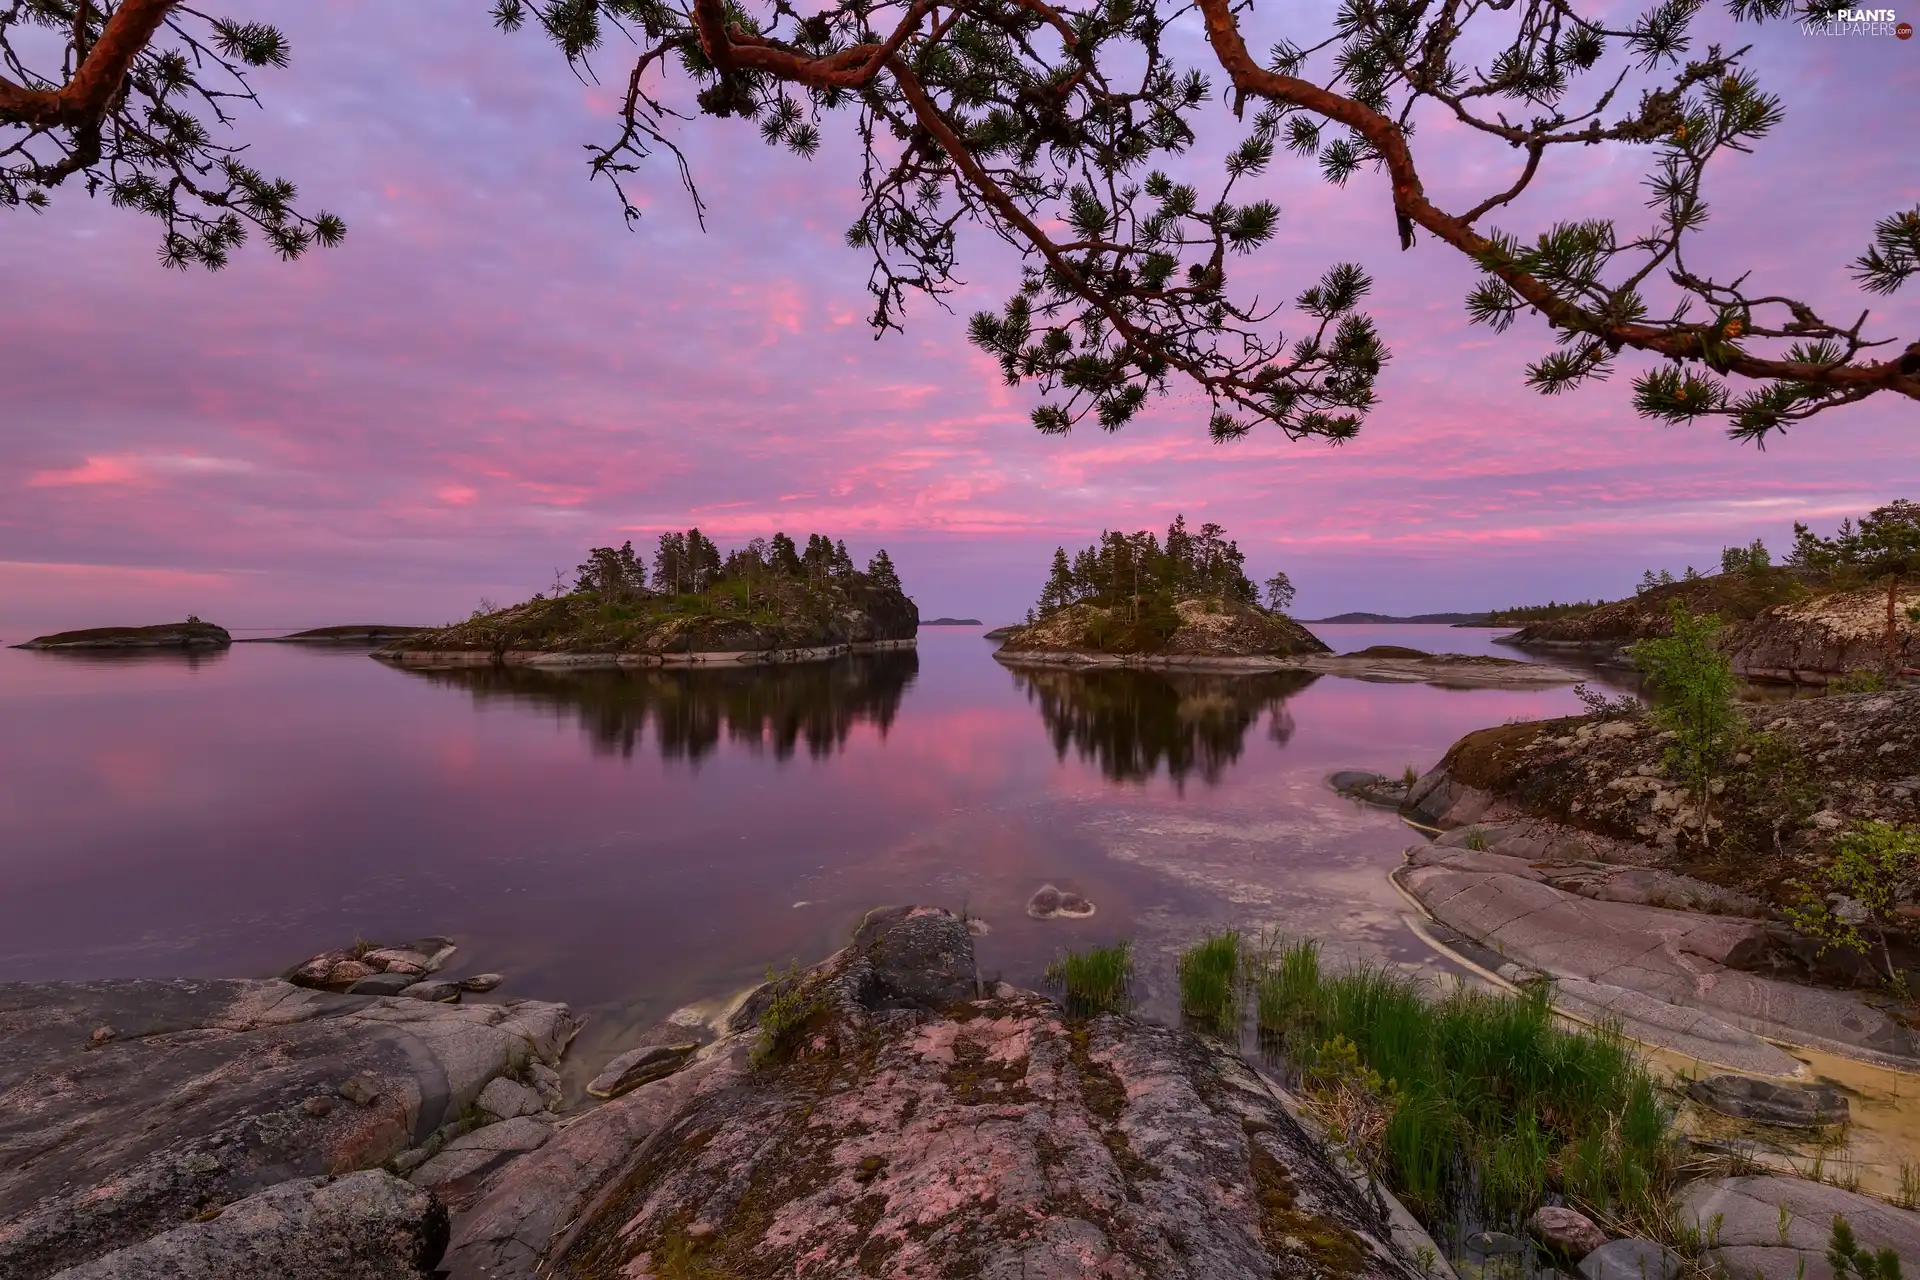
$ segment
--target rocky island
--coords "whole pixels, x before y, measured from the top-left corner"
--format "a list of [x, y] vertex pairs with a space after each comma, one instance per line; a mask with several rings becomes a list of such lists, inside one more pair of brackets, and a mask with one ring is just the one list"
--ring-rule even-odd
[[482, 607], [464, 622], [401, 637], [378, 650], [374, 656], [404, 666], [522, 665], [557, 667], [604, 667], [794, 662], [834, 657], [855, 650], [913, 645], [919, 623], [918, 608], [904, 592], [891, 560], [882, 549], [863, 571], [855, 569], [843, 543], [812, 534], [803, 551], [785, 534], [755, 539], [725, 556], [696, 529], [661, 536], [651, 574], [631, 546], [594, 548], [570, 589], [562, 585], [511, 608]]
[[132, 627], [108, 627], [76, 630], [41, 636], [12, 647], [28, 650], [66, 651], [86, 651], [177, 649], [187, 650], [225, 648], [234, 642], [225, 629], [190, 615], [184, 622]]
[[1258, 669], [1296, 655], [1328, 653], [1327, 646], [1279, 610], [1292, 593], [1283, 573], [1269, 583], [1271, 610], [1258, 605], [1258, 592], [1244, 572], [1244, 555], [1218, 524], [1208, 523], [1191, 532], [1180, 516], [1167, 528], [1164, 545], [1153, 532], [1106, 533], [1070, 560], [1064, 548], [1056, 548], [1050, 574], [1028, 623], [1008, 635], [994, 656], [1007, 665], [1175, 666]]

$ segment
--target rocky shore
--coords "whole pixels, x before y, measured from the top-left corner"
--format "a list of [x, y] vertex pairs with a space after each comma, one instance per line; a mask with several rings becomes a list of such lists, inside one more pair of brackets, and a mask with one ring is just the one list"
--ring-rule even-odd
[[[1414, 1280], [1422, 1231], [1343, 1171], [1287, 1105], [1285, 1093], [1222, 1044], [1123, 1017], [1071, 1019], [1044, 996], [979, 982], [967, 923], [937, 907], [872, 912], [847, 948], [812, 969], [757, 989], [694, 1043], [644, 1046], [595, 1082], [612, 1099], [563, 1116], [553, 1072], [579, 1024], [563, 1006], [531, 1001], [480, 1004], [314, 989], [283, 981], [54, 983], [0, 986], [0, 1051], [20, 1068], [0, 1098], [0, 1273], [23, 1280], [254, 1275], [391, 1278], [937, 1275], [1240, 1278], [1323, 1275]], [[365, 982], [350, 954], [309, 961], [295, 976], [335, 986]]]
[[28, 650], [67, 651], [91, 651], [226, 648], [234, 642], [224, 628], [192, 618], [183, 622], [135, 627], [107, 627], [62, 632], [38, 637], [13, 647]]
[[[1729, 621], [1720, 641], [1736, 673], [1754, 681], [1822, 686], [1855, 671], [1884, 672], [1888, 660], [1886, 642], [1887, 590], [1871, 587], [1848, 591], [1815, 591], [1802, 585], [1787, 570], [1773, 570], [1768, 575], [1703, 578], [1669, 585], [1571, 617], [1535, 623], [1497, 641], [1532, 651], [1578, 653], [1608, 665], [1631, 666], [1627, 651], [1637, 640], [1668, 634], [1672, 625], [1668, 610], [1674, 600], [1684, 600], [1698, 612], [1718, 612]], [[1906, 617], [1906, 608], [1920, 604], [1920, 588], [1907, 588], [1896, 601], [1897, 662], [1904, 669], [1920, 668], [1920, 629]]]
[[[189, 1280], [272, 1275], [287, 1280], [667, 1280], [680, 1277], [1027, 1277], [1165, 1280], [1454, 1276], [1429, 1234], [1329, 1141], [1316, 1112], [1228, 1043], [1119, 1015], [1071, 1016], [1049, 998], [979, 978], [967, 922], [937, 907], [872, 911], [843, 951], [750, 991], [704, 1026], [671, 1019], [602, 1065], [583, 1099], [563, 1096], [556, 1071], [580, 1024], [564, 1006], [536, 1001], [462, 1002], [482, 981], [425, 993], [451, 946], [441, 939], [323, 953], [277, 980], [0, 984], [0, 1054], [17, 1068], [0, 1093], [0, 1272], [13, 1280]], [[1790, 1178], [1743, 1175], [1687, 1183], [1672, 1209], [1680, 1232], [1692, 1226], [1697, 1262], [1771, 1280], [1822, 1276], [1832, 1217], [1843, 1214], [1869, 1246], [1920, 1258], [1920, 1216], [1848, 1190]], [[1546, 1206], [1516, 1236], [1482, 1231], [1467, 1242], [1480, 1267], [1532, 1250], [1595, 1280], [1678, 1274], [1683, 1260], [1661, 1243], [1612, 1235], [1575, 1210]], [[379, 973], [410, 985], [391, 995], [364, 985]], [[1784, 1105], [1749, 1090], [1752, 1106]]]
[[[1920, 1068], [1920, 1045], [1910, 1013], [1884, 991], [1865, 959], [1821, 947], [1789, 926], [1782, 911], [1796, 882], [1824, 863], [1836, 833], [1862, 819], [1906, 824], [1920, 818], [1920, 689], [1743, 707], [1755, 736], [1711, 798], [1711, 844], [1700, 845], [1696, 802], [1667, 774], [1662, 736], [1642, 719], [1583, 717], [1496, 727], [1469, 734], [1411, 787], [1366, 775], [1338, 775], [1336, 786], [1377, 803], [1398, 804], [1410, 818], [1439, 832], [1432, 843], [1414, 847], [1394, 880], [1440, 926], [1441, 938], [1509, 982], [1551, 977], [1561, 1007], [1587, 1019], [1622, 1018], [1637, 1038], [1738, 1069], [1792, 1075], [1799, 1066], [1766, 1041], [1779, 1038], [1909, 1070]], [[1893, 958], [1920, 973], [1920, 958], [1896, 941]]]

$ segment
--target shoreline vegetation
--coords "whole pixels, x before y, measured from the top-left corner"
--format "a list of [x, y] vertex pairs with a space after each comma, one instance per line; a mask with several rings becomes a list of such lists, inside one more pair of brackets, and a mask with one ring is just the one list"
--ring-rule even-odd
[[372, 656], [404, 666], [518, 665], [556, 667], [672, 666], [724, 663], [756, 664], [819, 661], [851, 652], [913, 646], [920, 618], [884, 548], [861, 571], [855, 568], [844, 544], [814, 533], [803, 549], [783, 533], [755, 539], [723, 556], [697, 528], [659, 536], [650, 570], [629, 542], [618, 548], [594, 547], [570, 586], [559, 573], [550, 591], [504, 609], [484, 601], [468, 620], [394, 639]]

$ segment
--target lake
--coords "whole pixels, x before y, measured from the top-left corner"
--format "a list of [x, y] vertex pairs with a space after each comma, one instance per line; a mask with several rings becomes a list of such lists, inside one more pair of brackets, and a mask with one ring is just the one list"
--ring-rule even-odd
[[[445, 933], [462, 945], [449, 973], [504, 972], [502, 994], [566, 1000], [591, 1017], [584, 1051], [684, 1004], [719, 999], [792, 959], [807, 965], [840, 945], [868, 906], [909, 900], [964, 908], [991, 930], [977, 941], [982, 973], [1033, 986], [1060, 948], [1134, 939], [1149, 1013], [1171, 1012], [1172, 956], [1209, 927], [1270, 928], [1322, 938], [1336, 956], [1431, 964], [1385, 874], [1419, 836], [1391, 815], [1335, 796], [1323, 781], [1333, 769], [1424, 770], [1458, 737], [1476, 727], [1578, 711], [1572, 691], [1461, 691], [1289, 673], [1223, 676], [1116, 671], [1017, 673], [997, 665], [977, 628], [930, 628], [914, 650], [764, 670], [551, 674], [519, 669], [424, 673], [391, 669], [358, 651], [247, 643], [213, 656], [0, 654], [0, 980], [269, 974], [356, 937], [386, 941]], [[1359, 625], [1315, 628], [1341, 652], [1377, 643], [1508, 655], [1485, 630]], [[1092, 900], [1091, 919], [1030, 920], [1024, 904], [1045, 883]]]

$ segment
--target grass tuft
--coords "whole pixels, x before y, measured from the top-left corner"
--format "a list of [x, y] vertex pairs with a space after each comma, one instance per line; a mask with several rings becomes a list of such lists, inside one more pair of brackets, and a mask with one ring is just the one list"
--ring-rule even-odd
[[1269, 947], [1252, 979], [1260, 1034], [1283, 1049], [1324, 1117], [1430, 1226], [1443, 1226], [1464, 1206], [1491, 1221], [1516, 1224], [1555, 1194], [1608, 1220], [1629, 1225], [1656, 1223], [1673, 1185], [1679, 1153], [1671, 1134], [1672, 1115], [1643, 1064], [1627, 1042], [1612, 1032], [1563, 1027], [1555, 1020], [1545, 988], [1514, 995], [1460, 988], [1437, 998], [1412, 977], [1376, 966], [1327, 975], [1313, 942]]
[[1080, 1016], [1125, 1012], [1131, 1002], [1133, 959], [1130, 941], [1122, 941], [1111, 946], [1093, 948], [1083, 952], [1069, 951], [1048, 965], [1044, 978], [1062, 989], [1064, 1004], [1069, 1012]]
[[1178, 964], [1182, 1013], [1217, 1034], [1229, 1034], [1237, 1028], [1239, 1020], [1242, 937], [1236, 930], [1210, 934], [1180, 956]]

